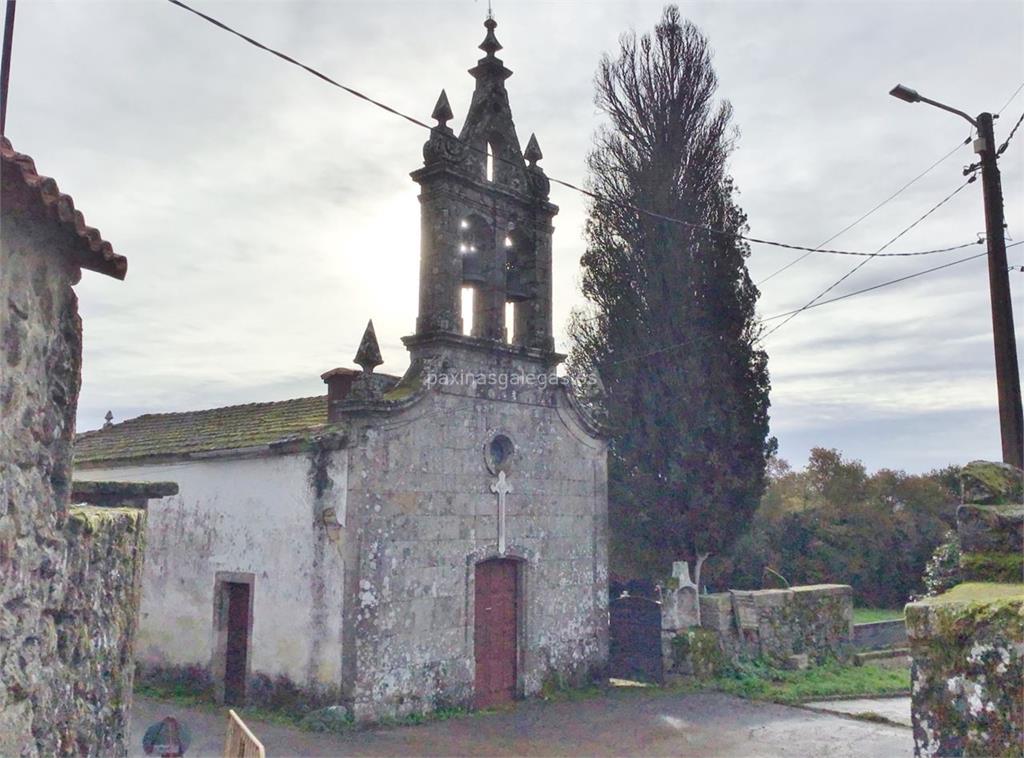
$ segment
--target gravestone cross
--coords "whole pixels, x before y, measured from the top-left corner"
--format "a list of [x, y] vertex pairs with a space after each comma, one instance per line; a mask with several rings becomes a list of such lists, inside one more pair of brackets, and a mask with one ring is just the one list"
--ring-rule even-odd
[[497, 494], [498, 498], [498, 517], [497, 521], [498, 541], [498, 550], [499, 554], [505, 554], [506, 538], [505, 522], [506, 508], [506, 495], [512, 492], [512, 486], [508, 483], [504, 470], [498, 473], [497, 481], [490, 486], [491, 491]]

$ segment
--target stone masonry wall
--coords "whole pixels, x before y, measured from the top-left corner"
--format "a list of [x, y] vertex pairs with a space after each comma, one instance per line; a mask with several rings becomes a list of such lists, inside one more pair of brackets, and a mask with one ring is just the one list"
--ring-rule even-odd
[[844, 655], [851, 642], [853, 634], [852, 589], [849, 585], [809, 585], [789, 588], [752, 591], [735, 591], [700, 596], [701, 626], [717, 633], [722, 650], [731, 657], [763, 657], [780, 664], [788, 664], [792, 656], [807, 656], [809, 662], [822, 662], [830, 658]]
[[971, 583], [960, 585], [944, 595], [906, 605], [906, 616], [912, 659], [912, 716], [916, 756], [1000, 756], [1021, 755], [1024, 750], [1024, 658], [1024, 584]]
[[958, 534], [961, 547], [961, 573], [966, 581], [943, 594], [906, 605], [906, 618], [912, 661], [912, 717], [916, 756], [1018, 756], [1024, 754], [1024, 621], [1024, 588], [1021, 559], [1024, 544], [1024, 508], [1021, 504], [1024, 473], [1008, 464], [974, 461], [965, 466], [961, 475], [964, 503], [957, 511]]
[[36, 740], [45, 738], [48, 715], [55, 710], [59, 687], [50, 668], [56, 649], [55, 619], [63, 602], [64, 585], [59, 572], [66, 556], [66, 538], [62, 530], [71, 480], [71, 451], [80, 378], [81, 332], [76, 296], [71, 287], [81, 274], [70, 256], [63, 256], [59, 240], [48, 233], [49, 224], [26, 211], [19, 213], [18, 188], [5, 186], [3, 222], [0, 226], [0, 427], [0, 486], [3, 495], [0, 510], [0, 755], [37, 755]]
[[43, 736], [44, 754], [66, 753], [108, 755], [124, 754], [128, 739], [134, 666], [133, 649], [136, 632], [143, 560], [146, 510], [128, 507], [112, 508], [83, 505], [70, 508], [65, 532], [68, 536], [66, 565], [61, 573], [66, 583], [63, 602], [56, 620], [56, 657], [51, 664], [55, 683], [54, 712], [46, 715], [49, 725]]
[[498, 431], [511, 437], [517, 448], [507, 477], [512, 489], [507, 501], [507, 556], [521, 561], [519, 694], [536, 694], [547, 679], [578, 683], [603, 669], [607, 658], [606, 468], [604, 442], [587, 434], [557, 397], [560, 388], [548, 388], [528, 402], [434, 392], [399, 417], [361, 432], [362, 442], [350, 450], [346, 566], [350, 582], [345, 651], [355, 648], [355, 657], [345, 657], [349, 699], [359, 720], [427, 711], [446, 705], [472, 705], [474, 678], [474, 568], [477, 562], [497, 556], [497, 498], [490, 488], [496, 477], [485, 467], [485, 446]]
[[130, 648], [131, 587], [141, 558], [135, 514], [95, 520], [88, 537], [78, 530], [80, 514], [68, 515], [75, 419], [80, 382], [81, 328], [73, 285], [81, 275], [73, 251], [67, 250], [68, 239], [23, 196], [24, 186], [10, 184], [5, 170], [3, 215], [0, 227], [0, 461], [0, 756], [123, 755], [131, 677]]

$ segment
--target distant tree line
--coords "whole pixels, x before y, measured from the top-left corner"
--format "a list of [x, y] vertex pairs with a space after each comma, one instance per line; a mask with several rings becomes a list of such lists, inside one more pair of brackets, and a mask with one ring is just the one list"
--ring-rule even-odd
[[858, 605], [896, 608], [926, 590], [923, 578], [929, 560], [955, 524], [955, 513], [959, 498], [959, 467], [951, 466], [918, 476], [884, 468], [869, 475], [861, 461], [846, 459], [835, 449], [813, 448], [804, 470], [793, 470], [785, 460], [773, 459], [768, 470], [768, 487], [745, 532], [720, 561], [707, 563], [705, 583], [714, 591], [782, 586], [774, 571], [791, 584], [844, 583], [852, 585]]

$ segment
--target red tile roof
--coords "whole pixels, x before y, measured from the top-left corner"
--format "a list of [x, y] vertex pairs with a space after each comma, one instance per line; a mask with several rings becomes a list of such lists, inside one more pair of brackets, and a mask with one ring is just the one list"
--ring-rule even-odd
[[99, 231], [86, 225], [82, 213], [75, 208], [72, 198], [68, 195], [60, 193], [55, 179], [37, 174], [34, 162], [29, 156], [16, 152], [7, 137], [0, 137], [0, 161], [3, 171], [3, 181], [6, 189], [8, 182], [16, 181], [23, 184], [33, 197], [37, 197], [46, 215], [73, 235], [77, 245], [76, 251], [78, 262], [81, 267], [123, 280], [127, 270], [127, 259], [123, 256], [115, 254], [110, 243], [103, 239]]

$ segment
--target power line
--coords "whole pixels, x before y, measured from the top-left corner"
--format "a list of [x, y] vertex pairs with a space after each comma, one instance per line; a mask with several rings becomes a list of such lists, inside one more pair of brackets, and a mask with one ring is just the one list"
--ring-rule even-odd
[[974, 241], [954, 246], [921, 251], [885, 254], [820, 248], [815, 248], [770, 240], [729, 232], [709, 226], [689, 222], [649, 210], [625, 201], [617, 201], [585, 189], [569, 182], [549, 176], [550, 181], [580, 193], [597, 201], [620, 206], [657, 219], [682, 225], [722, 236], [726, 236], [757, 244], [761, 244], [788, 249], [807, 251], [807, 254], [818, 253], [849, 256], [870, 257], [909, 257], [935, 254], [965, 248], [978, 242]]
[[[810, 305], [803, 308], [761, 319], [763, 321], [769, 321], [781, 318], [812, 308], [820, 307], [915, 278], [987, 256], [987, 251], [974, 255], [891, 280]], [[607, 365], [616, 365], [648, 357], [680, 348], [685, 343], [676, 343], [667, 346], [616, 361]], [[1024, 244], [1024, 240], [1007, 246], [1009, 248]]]
[[[548, 177], [550, 181], [586, 196], [596, 201], [620, 206], [650, 217], [717, 235], [759, 244], [812, 253], [873, 257], [880, 257], [878, 253], [815, 248], [752, 237], [660, 214], [624, 201], [614, 200], [580, 187], [570, 182], [553, 177]], [[172, 4], [183, 9], [254, 46], [300, 68], [321, 80], [417, 126], [430, 130], [431, 126], [390, 106], [338, 81], [282, 52], [270, 47], [195, 9], [180, 0], [166, 0]], [[944, 248], [906, 253], [891, 253], [881, 257], [900, 257], [936, 254], [961, 249], [975, 243], [970, 242]], [[482, 153], [487, 152], [468, 144], [469, 149]], [[512, 161], [498, 156], [493, 157], [511, 165]]]
[[998, 149], [996, 153], [997, 157], [1003, 154], [1008, 147], [1009, 143], [1024, 120], [1024, 114], [1023, 112], [1020, 118], [1019, 118], [1007, 137]]
[[[865, 265], [875, 256], [866, 258], [822, 291], [801, 308], [788, 315], [786, 319], [763, 335], [763, 340], [788, 323], [800, 313], [806, 310]], [[966, 181], [908, 226], [887, 242], [878, 250], [879, 254], [897, 240], [914, 228], [970, 184], [975, 181], [976, 176], [972, 175]]]
[[[971, 140], [970, 134], [963, 142], [959, 143], [951, 150], [893, 193], [848, 225], [821, 243], [818, 247], [822, 247], [837, 238], [857, 225], [894, 199], [954, 154], [963, 146], [969, 144]], [[807, 251], [805, 254], [781, 267], [757, 283], [758, 287], [805, 259], [812, 253]]]
[[397, 116], [423, 128], [430, 129], [429, 125], [413, 117], [407, 115], [355, 89], [340, 83], [316, 69], [300, 62], [284, 53], [269, 47], [221, 22], [214, 18], [201, 12], [178, 0], [167, 0], [172, 4], [192, 13], [215, 26], [233, 35], [258, 48], [302, 69], [320, 79], [393, 115]]
[[[845, 299], [899, 283], [937, 271], [987, 256], [987, 251], [974, 255], [924, 270], [892, 280], [815, 303], [805, 308], [807, 310], [837, 302]], [[764, 318], [762, 321], [772, 321], [801, 311], [799, 309]]]
[[[815, 303], [811, 305], [782, 313], [776, 313], [761, 321], [773, 321], [784, 318], [788, 315], [812, 308], [816, 308], [869, 292], [877, 290], [924, 276], [930, 273], [981, 258], [989, 254], [985, 252], [973, 255], [919, 271], [911, 273], [904, 277], [868, 287]], [[620, 361], [614, 361], [609, 365], [614, 366], [635, 361], [654, 355], [681, 347], [683, 343], [677, 343], [645, 352], [638, 355], [631, 355]], [[1024, 244], [1024, 240], [1007, 246], [1007, 250]]]
[[996, 115], [1001, 115], [1002, 111], [1009, 105], [1024, 88], [1024, 83], [1021, 83], [1015, 90], [1008, 99], [1001, 107], [996, 113]]

